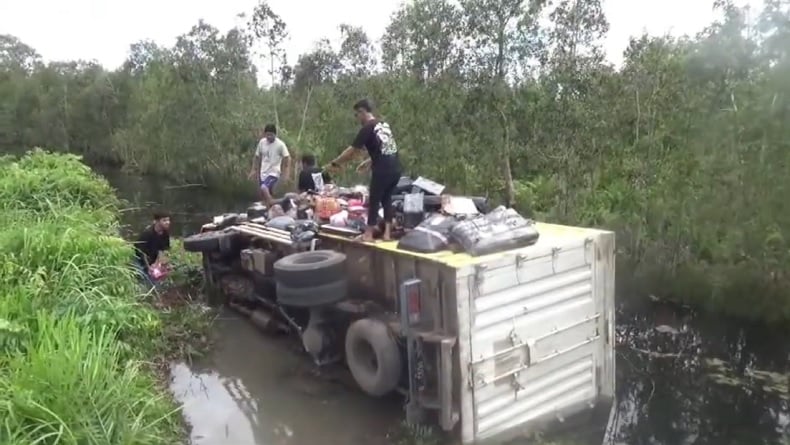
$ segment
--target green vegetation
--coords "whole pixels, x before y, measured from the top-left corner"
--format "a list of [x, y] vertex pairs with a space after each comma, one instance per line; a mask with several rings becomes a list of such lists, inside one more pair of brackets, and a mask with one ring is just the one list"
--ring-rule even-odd
[[[620, 294], [656, 294], [739, 315], [773, 321], [790, 320], [790, 211], [785, 196], [790, 184], [790, 127], [785, 125], [790, 117], [790, 10], [784, 1], [767, 0], [763, 11], [745, 11], [726, 0], [715, 1], [720, 18], [697, 36], [684, 38], [641, 36], [633, 38], [618, 67], [606, 62], [600, 45], [608, 27], [599, 0], [546, 2], [522, 0], [413, 0], [397, 10], [379, 46], [360, 29], [345, 25], [291, 65], [282, 50], [289, 28], [263, 1], [249, 16], [249, 25], [224, 34], [202, 21], [167, 49], [147, 41], [133, 45], [126, 64], [112, 72], [87, 62], [43, 63], [35, 50], [6, 35], [0, 59], [0, 126], [5, 125], [3, 148], [39, 146], [57, 147], [143, 173], [168, 175], [182, 181], [224, 185], [245, 179], [257, 130], [267, 121], [277, 121], [294, 152], [315, 151], [326, 159], [347, 145], [356, 129], [349, 107], [362, 96], [371, 97], [395, 130], [405, 163], [411, 171], [442, 181], [456, 191], [490, 195], [546, 220], [617, 229], [621, 284], [641, 284]], [[266, 73], [257, 73], [252, 54], [261, 54]], [[268, 87], [258, 88], [256, 78], [264, 79]]]
[[116, 216], [118, 201], [109, 185], [72, 155], [55, 155], [37, 150], [19, 159], [5, 157], [0, 160], [0, 377], [0, 443], [5, 445], [56, 444], [86, 445], [127, 444], [176, 444], [184, 433], [175, 405], [158, 383], [155, 368], [144, 364], [174, 349], [168, 333], [192, 329], [194, 320], [159, 313], [149, 304], [129, 266], [133, 248], [119, 237]]

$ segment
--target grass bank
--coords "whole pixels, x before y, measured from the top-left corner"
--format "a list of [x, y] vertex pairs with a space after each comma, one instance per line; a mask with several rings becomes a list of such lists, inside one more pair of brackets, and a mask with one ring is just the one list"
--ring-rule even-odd
[[179, 309], [155, 310], [152, 297], [143, 294], [129, 266], [133, 248], [118, 236], [118, 200], [108, 183], [95, 175], [77, 157], [36, 150], [20, 158], [0, 157], [0, 349], [0, 445], [56, 444], [73, 445], [141, 444], [174, 444], [182, 441], [184, 428], [176, 406], [160, 383], [153, 362], [167, 354], [189, 352], [182, 345], [192, 344], [206, 318]]

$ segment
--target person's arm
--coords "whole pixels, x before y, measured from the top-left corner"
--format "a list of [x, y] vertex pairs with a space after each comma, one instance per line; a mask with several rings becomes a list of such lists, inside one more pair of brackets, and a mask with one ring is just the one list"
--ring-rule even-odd
[[283, 173], [283, 180], [287, 182], [290, 178], [291, 170], [290, 172], [291, 163], [291, 159], [289, 151], [284, 141], [281, 146], [282, 161], [281, 162], [281, 170]]
[[261, 158], [261, 152], [262, 148], [260, 140], [256, 146], [256, 148], [253, 160], [252, 167], [249, 174], [249, 179], [260, 178]]
[[336, 168], [353, 159], [358, 156], [360, 152], [364, 152], [365, 147], [365, 143], [371, 135], [373, 128], [369, 126], [363, 126], [357, 134], [352, 144], [345, 149], [338, 157], [331, 161], [329, 165]]
[[170, 238], [169, 233], [163, 237], [161, 249], [158, 253], [157, 260], [156, 262], [162, 264], [168, 264], [168, 257], [166, 252], [170, 250]]
[[370, 166], [371, 162], [371, 160], [369, 157], [363, 161], [357, 166], [356, 171], [360, 173], [368, 170]]

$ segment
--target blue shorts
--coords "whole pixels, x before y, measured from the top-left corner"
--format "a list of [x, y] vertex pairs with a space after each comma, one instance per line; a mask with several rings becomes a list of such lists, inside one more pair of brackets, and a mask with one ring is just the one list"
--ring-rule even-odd
[[277, 176], [269, 175], [264, 178], [260, 180], [260, 188], [263, 189], [264, 187], [268, 190], [270, 194], [273, 193], [273, 190], [279, 178]]

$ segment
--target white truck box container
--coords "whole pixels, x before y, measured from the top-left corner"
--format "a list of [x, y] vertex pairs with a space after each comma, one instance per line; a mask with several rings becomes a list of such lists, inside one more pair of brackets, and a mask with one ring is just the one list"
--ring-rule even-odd
[[[614, 322], [615, 237], [614, 232], [541, 223], [536, 223], [541, 237], [533, 246], [477, 257], [449, 252], [423, 254], [398, 250], [396, 242], [358, 243], [339, 236], [323, 235], [323, 247], [343, 251], [348, 255], [348, 274], [352, 295], [377, 300], [396, 312], [400, 284], [414, 278], [420, 279], [421, 321], [415, 330], [426, 346], [425, 355], [431, 376], [419, 403], [438, 411], [439, 424], [446, 430], [456, 430], [463, 444], [477, 444], [532, 432], [554, 419], [561, 419], [615, 397]], [[393, 328], [405, 330], [394, 320]]]

